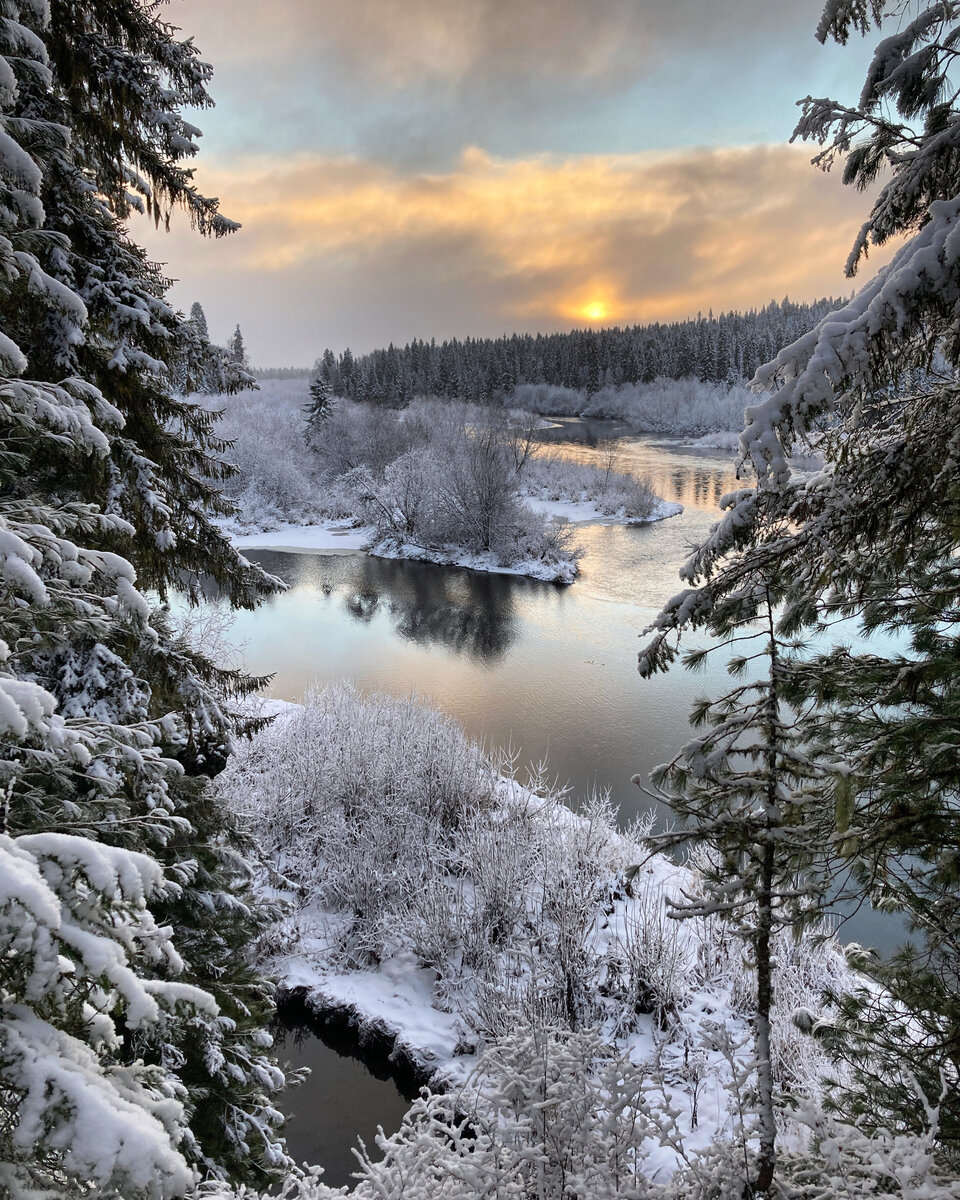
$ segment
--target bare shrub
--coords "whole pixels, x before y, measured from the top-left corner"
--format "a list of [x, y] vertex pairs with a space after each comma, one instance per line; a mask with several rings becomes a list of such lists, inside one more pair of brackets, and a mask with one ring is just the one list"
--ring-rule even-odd
[[522, 483], [526, 495], [546, 500], [594, 503], [604, 515], [618, 516], [627, 521], [648, 519], [659, 499], [645, 481], [629, 473], [615, 470], [616, 449], [615, 444], [599, 464], [577, 462], [554, 452], [550, 454], [541, 453], [528, 459], [523, 470]]
[[660, 377], [650, 382], [604, 387], [594, 394], [581, 414], [586, 417], [626, 420], [637, 432], [679, 436], [699, 436], [721, 430], [741, 429], [743, 422], [744, 408], [757, 402], [757, 397], [743, 384], [716, 383], [689, 377], [674, 379]]

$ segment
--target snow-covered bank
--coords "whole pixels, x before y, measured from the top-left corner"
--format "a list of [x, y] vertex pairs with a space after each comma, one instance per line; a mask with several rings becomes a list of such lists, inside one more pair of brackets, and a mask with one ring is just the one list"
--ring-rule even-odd
[[631, 517], [622, 508], [612, 514], [596, 501], [549, 500], [526, 495], [523, 501], [535, 511], [553, 520], [564, 520], [574, 524], [616, 524], [639, 525], [657, 522], [679, 514], [683, 511], [683, 505], [677, 502], [659, 499], [649, 513], [643, 516]]
[[[270, 938], [271, 965], [287, 988], [305, 988], [318, 1008], [350, 1009], [450, 1086], [469, 1091], [485, 1050], [523, 1029], [595, 1030], [608, 1055], [625, 1057], [644, 1074], [670, 1124], [670, 1138], [644, 1145], [645, 1171], [672, 1171], [687, 1153], [732, 1134], [735, 1124], [730, 1088], [738, 1072], [749, 1072], [752, 984], [740, 944], [718, 918], [677, 922], [667, 917], [667, 896], [697, 887], [697, 874], [649, 853], [641, 834], [619, 834], [601, 798], [592, 798], [575, 815], [542, 777], [520, 784], [466, 738], [452, 721], [411, 701], [362, 696], [343, 686], [314, 696], [305, 707], [279, 706], [279, 721], [238, 750], [218, 782], [219, 792], [249, 825], [275, 885], [281, 877], [295, 909]], [[790, 1020], [795, 1008], [817, 1012], [825, 985], [842, 990], [850, 975], [835, 944], [784, 938], [778, 947], [779, 979], [774, 1068], [784, 1089], [815, 1097], [826, 1064], [819, 1049]]]
[[[228, 526], [227, 531], [234, 545], [241, 550], [272, 550], [281, 552], [326, 554], [345, 553], [368, 553], [377, 557], [421, 561], [496, 574], [511, 575], [559, 583], [571, 583], [578, 572], [576, 556], [569, 554], [533, 556], [505, 562], [494, 552], [470, 552], [456, 546], [426, 547], [394, 537], [378, 538], [374, 525], [348, 526], [338, 523], [319, 525], [282, 525], [278, 528], [257, 532], [234, 533]], [[666, 519], [682, 512], [683, 505], [660, 499], [649, 514], [641, 517], [631, 517], [622, 511], [610, 514], [594, 501], [546, 500], [527, 496], [523, 501], [533, 512], [552, 522], [575, 524], [646, 524]]]
[[490, 552], [473, 553], [456, 546], [427, 547], [392, 537], [379, 537], [375, 527], [367, 525], [348, 527], [328, 525], [286, 525], [272, 530], [235, 534], [226, 529], [233, 543], [240, 550], [271, 550], [279, 552], [325, 554], [346, 554], [367, 553], [375, 557], [428, 562], [445, 566], [454, 566], [487, 573], [510, 575], [563, 584], [571, 583], [577, 574], [576, 556], [563, 554], [546, 555], [503, 562], [500, 555]]
[[300, 525], [288, 524], [274, 530], [230, 535], [232, 543], [239, 549], [266, 549], [285, 552], [330, 554], [335, 553], [355, 553], [367, 550], [375, 531], [369, 526], [319, 525]]
[[517, 576], [561, 584], [572, 583], [578, 572], [576, 555], [560, 553], [502, 561], [500, 555], [490, 552], [470, 552], [456, 546], [425, 547], [393, 537], [387, 537], [370, 546], [369, 553], [377, 557], [420, 561], [445, 566], [454, 566], [487, 573]]

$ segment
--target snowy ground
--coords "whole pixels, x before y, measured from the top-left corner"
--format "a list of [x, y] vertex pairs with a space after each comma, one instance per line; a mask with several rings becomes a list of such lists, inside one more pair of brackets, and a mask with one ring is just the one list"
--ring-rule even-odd
[[240, 550], [268, 549], [279, 552], [325, 554], [345, 554], [368, 553], [375, 557], [421, 561], [491, 573], [533, 578], [549, 582], [571, 583], [577, 574], [576, 563], [571, 561], [549, 562], [533, 559], [503, 565], [494, 554], [474, 554], [457, 547], [429, 548], [392, 539], [376, 541], [376, 530], [370, 526], [344, 527], [340, 525], [287, 525], [277, 529], [257, 533], [231, 534], [231, 541]]
[[[285, 878], [296, 910], [277, 931], [270, 968], [287, 988], [303, 988], [315, 1009], [349, 1009], [358, 1023], [394, 1038], [409, 1058], [448, 1087], [468, 1087], [480, 1052], [499, 1038], [538, 1021], [561, 1026], [575, 1007], [579, 1026], [597, 1028], [612, 1053], [626, 1054], [647, 1072], [657, 1108], [669, 1116], [673, 1138], [646, 1148], [650, 1172], [672, 1171], [686, 1154], [730, 1134], [736, 1122], [730, 1080], [750, 1066], [752, 982], [743, 965], [743, 946], [717, 918], [678, 922], [668, 917], [667, 897], [696, 888], [696, 874], [654, 854], [636, 837], [618, 832], [601, 805], [574, 813], [539, 779], [532, 789], [500, 774], [448, 719], [417, 704], [338, 688], [314, 696], [305, 707], [274, 702], [265, 711], [280, 713], [274, 725], [238, 751], [217, 783], [224, 798], [249, 825], [274, 880]], [[785, 936], [779, 947], [774, 1067], [780, 1087], [815, 1096], [826, 1064], [816, 1044], [793, 1025], [792, 1012], [800, 1007], [817, 1015], [825, 986], [843, 989], [850, 977], [838, 946]]]
[[[423, 561], [492, 573], [533, 578], [551, 582], [571, 583], [577, 574], [577, 563], [569, 561], [554, 562], [532, 559], [503, 565], [494, 554], [473, 554], [456, 547], [428, 548], [391, 539], [375, 542], [376, 532], [372, 526], [354, 526], [336, 522], [316, 525], [282, 525], [278, 528], [256, 532], [235, 533], [226, 527], [234, 545], [241, 550], [272, 550], [281, 552], [326, 554], [367, 552], [377, 557]], [[669, 518], [683, 511], [682, 504], [661, 499], [650, 514], [640, 519], [606, 513], [594, 502], [544, 500], [527, 496], [524, 501], [533, 511], [553, 521], [566, 521], [572, 524], [646, 524]]]
[[572, 583], [578, 571], [576, 560], [566, 559], [548, 561], [538, 558], [523, 559], [504, 564], [492, 553], [472, 553], [456, 546], [426, 548], [415, 544], [390, 538], [374, 544], [368, 552], [377, 557], [421, 561], [446, 566], [454, 566], [487, 573], [507, 575], [536, 579], [546, 582], [566, 584]]
[[366, 526], [345, 526], [341, 524], [315, 525], [295, 525], [291, 524], [267, 531], [231, 535], [231, 540], [238, 549], [267, 549], [281, 552], [330, 554], [363, 552], [368, 548], [374, 535], [373, 527]]
[[555, 520], [566, 520], [573, 524], [619, 524], [636, 525], [652, 523], [677, 515], [683, 511], [683, 505], [677, 502], [660, 499], [650, 514], [640, 518], [626, 517], [623, 513], [615, 514], [605, 513], [596, 502], [588, 501], [580, 502], [548, 500], [525, 496], [523, 501], [535, 511]]

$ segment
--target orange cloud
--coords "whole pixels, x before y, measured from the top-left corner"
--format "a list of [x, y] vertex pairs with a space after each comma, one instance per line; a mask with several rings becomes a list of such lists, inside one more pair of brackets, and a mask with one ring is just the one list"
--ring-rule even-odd
[[[496, 332], [516, 328], [555, 329], [588, 322], [618, 323], [683, 318], [701, 309], [747, 308], [787, 294], [798, 299], [850, 290], [840, 268], [865, 207], [865, 198], [812, 168], [803, 149], [779, 146], [687, 152], [497, 159], [475, 148], [464, 153], [454, 169], [443, 173], [406, 175], [388, 166], [350, 158], [258, 159], [232, 167], [207, 167], [200, 182], [206, 191], [220, 191], [226, 212], [245, 226], [237, 236], [213, 245], [151, 240], [151, 247], [202, 299], [223, 286], [237, 303], [238, 281], [245, 280], [258, 295], [287, 296], [290, 323], [338, 330], [340, 341], [356, 348], [421, 336]], [[282, 361], [265, 346], [256, 356], [262, 361]]]

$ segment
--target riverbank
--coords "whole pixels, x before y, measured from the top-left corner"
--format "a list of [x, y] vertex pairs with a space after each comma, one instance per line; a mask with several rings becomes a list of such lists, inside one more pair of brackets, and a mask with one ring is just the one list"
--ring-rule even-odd
[[[398, 537], [382, 537], [375, 526], [355, 524], [342, 520], [315, 524], [282, 524], [277, 528], [239, 532], [235, 523], [222, 526], [234, 545], [241, 550], [271, 550], [280, 552], [329, 554], [344, 553], [367, 553], [375, 557], [420, 561], [496, 574], [511, 575], [559, 583], [571, 583], [578, 572], [576, 553], [548, 559], [531, 557], [503, 564], [495, 553], [472, 553], [454, 546], [424, 547]], [[562, 522], [573, 525], [644, 525], [664, 520], [683, 512], [683, 504], [658, 499], [648, 515], [638, 517], [629, 515], [622, 510], [610, 514], [594, 501], [565, 501], [524, 496], [523, 501], [533, 512], [554, 523]]]
[[[733, 1080], [750, 1069], [751, 985], [740, 944], [717, 918], [677, 922], [668, 915], [668, 897], [696, 889], [696, 873], [650, 853], [640, 830], [618, 832], [601, 797], [585, 801], [575, 814], [542, 776], [521, 782], [508, 776], [444, 716], [413, 703], [336, 688], [312, 697], [305, 706], [273, 705], [280, 719], [237, 752], [218, 783], [221, 796], [251, 829], [272, 887], [281, 886], [294, 909], [270, 937], [270, 967], [287, 990], [300, 992], [314, 1011], [349, 1013], [360, 1035], [393, 1039], [395, 1053], [445, 1087], [470, 1092], [483, 1051], [525, 1028], [594, 1029], [609, 1056], [625, 1056], [646, 1074], [671, 1125], [671, 1139], [644, 1147], [651, 1171], [672, 1171], [683, 1156], [731, 1133]], [[785, 936], [777, 949], [781, 978], [774, 1021], [774, 1069], [781, 1087], [814, 1096], [826, 1064], [816, 1046], [791, 1021], [797, 1007], [817, 1013], [825, 986], [841, 990], [850, 977], [838, 946]]]

